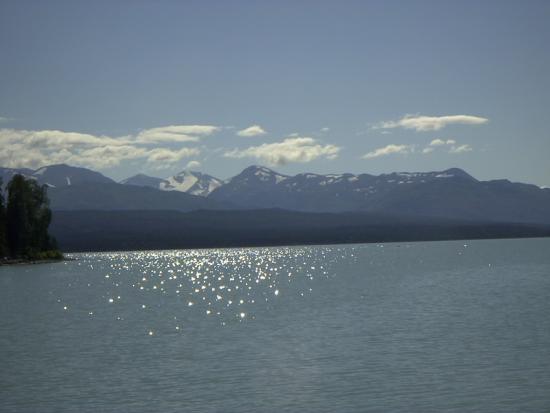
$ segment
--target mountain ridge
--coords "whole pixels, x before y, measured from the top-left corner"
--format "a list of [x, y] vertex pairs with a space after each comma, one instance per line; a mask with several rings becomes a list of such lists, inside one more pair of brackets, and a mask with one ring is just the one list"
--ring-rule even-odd
[[354, 211], [374, 213], [383, 212], [399, 215], [428, 216], [449, 219], [481, 220], [496, 222], [550, 223], [550, 189], [542, 189], [535, 185], [511, 182], [506, 179], [480, 181], [460, 168], [449, 168], [441, 171], [419, 172], [395, 172], [377, 175], [367, 174], [319, 174], [306, 172], [294, 175], [284, 175], [264, 166], [252, 165], [225, 181], [200, 172], [184, 171], [166, 179], [139, 174], [117, 183], [97, 172], [61, 164], [40, 168], [34, 171], [0, 168], [1, 176], [11, 176], [19, 170], [42, 184], [48, 185], [52, 208], [56, 210], [157, 210], [238, 209], [246, 210], [275, 208], [305, 212], [343, 212]]

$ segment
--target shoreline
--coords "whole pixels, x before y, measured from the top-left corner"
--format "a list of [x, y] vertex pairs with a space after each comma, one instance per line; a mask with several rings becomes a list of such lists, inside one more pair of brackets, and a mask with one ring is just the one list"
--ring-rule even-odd
[[[265, 248], [294, 247], [338, 246], [360, 245], [367, 244], [402, 244], [432, 242], [474, 241], [495, 240], [543, 239], [544, 238], [550, 238], [550, 235], [539, 235], [541, 236], [493, 237], [486, 237], [452, 238], [430, 239], [402, 239], [390, 240], [368, 241], [351, 241], [312, 243], [302, 242], [304, 243], [266, 243], [234, 245], [206, 246], [199, 246], [193, 247], [187, 246], [177, 247], [155, 248], [115, 249], [81, 250], [68, 250], [67, 254], [105, 253], [140, 252], [172, 251], [189, 250], [205, 250], [228, 249], [242, 249]], [[75, 258], [66, 258], [66, 260], [75, 260]]]
[[30, 259], [20, 259], [22, 258], [14, 259], [0, 259], [0, 267], [4, 266], [23, 265], [29, 265], [44, 264], [76, 260], [73, 258], [62, 257], [64, 258], [48, 259], [38, 259], [34, 260]]

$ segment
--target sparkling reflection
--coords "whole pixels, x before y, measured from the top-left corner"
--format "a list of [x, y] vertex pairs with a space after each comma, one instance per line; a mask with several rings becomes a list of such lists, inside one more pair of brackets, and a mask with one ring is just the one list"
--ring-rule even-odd
[[[312, 284], [335, 275], [337, 263], [354, 260], [354, 248], [333, 246], [311, 248], [307, 247], [284, 247], [130, 252], [82, 254], [78, 255], [78, 266], [96, 266], [94, 274], [99, 273], [99, 280], [86, 279], [85, 286], [93, 290], [109, 307], [101, 306], [101, 312], [112, 313], [113, 319], [120, 321], [132, 318], [134, 312], [168, 318], [175, 320], [191, 317], [205, 317], [209, 320], [216, 320], [223, 327], [231, 321], [248, 322], [256, 319], [259, 313], [263, 314], [273, 310], [279, 301], [289, 297], [305, 297], [313, 293]], [[146, 334], [152, 335], [159, 331], [158, 325], [149, 325]], [[100, 308], [79, 309], [92, 316]], [[182, 322], [170, 327], [172, 331], [183, 331]], [[98, 258], [104, 269], [98, 272]]]

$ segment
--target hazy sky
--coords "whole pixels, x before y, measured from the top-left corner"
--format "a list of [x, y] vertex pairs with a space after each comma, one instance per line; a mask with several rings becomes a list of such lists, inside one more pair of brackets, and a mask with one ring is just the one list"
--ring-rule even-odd
[[358, 173], [438, 170], [458, 166], [480, 179], [506, 178], [550, 187], [550, 1], [137, 1], [0, 1], [0, 166], [35, 166], [60, 162], [90, 167], [118, 179], [140, 172], [165, 177], [189, 166], [225, 179], [251, 164], [265, 164], [281, 172]]

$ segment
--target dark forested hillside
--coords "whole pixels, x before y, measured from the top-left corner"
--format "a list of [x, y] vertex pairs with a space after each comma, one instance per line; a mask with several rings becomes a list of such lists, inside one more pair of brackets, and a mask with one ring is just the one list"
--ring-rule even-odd
[[52, 232], [57, 238], [62, 248], [68, 251], [90, 251], [216, 247], [342, 243], [407, 241], [486, 238], [550, 236], [550, 226], [523, 224], [509, 224], [425, 218], [417, 218], [361, 213], [305, 213], [281, 210], [252, 210], [248, 211], [197, 211], [186, 213], [171, 211], [58, 211], [54, 213]]

